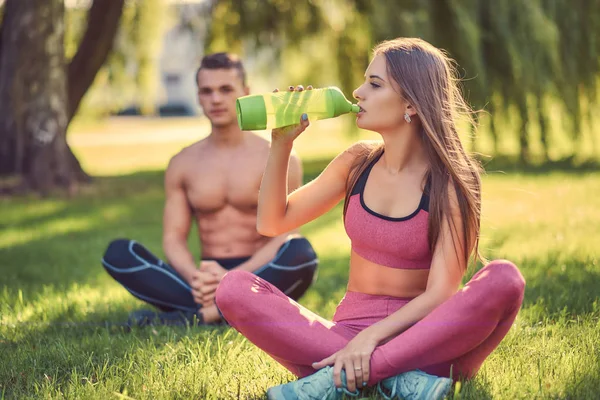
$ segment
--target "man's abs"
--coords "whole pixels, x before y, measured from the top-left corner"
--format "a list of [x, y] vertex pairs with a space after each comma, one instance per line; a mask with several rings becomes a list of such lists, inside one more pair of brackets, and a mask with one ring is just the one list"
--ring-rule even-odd
[[256, 214], [255, 210], [242, 211], [230, 205], [225, 205], [222, 209], [211, 213], [197, 213], [196, 218], [202, 250], [203, 257], [221, 258], [247, 257], [252, 255], [269, 241], [269, 238], [261, 235], [256, 231]]

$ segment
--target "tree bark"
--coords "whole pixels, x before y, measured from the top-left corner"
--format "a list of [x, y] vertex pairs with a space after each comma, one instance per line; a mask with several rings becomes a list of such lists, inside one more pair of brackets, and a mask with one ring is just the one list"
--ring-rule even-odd
[[67, 124], [67, 101], [64, 50], [64, 0], [7, 0], [2, 40], [3, 53], [0, 68], [0, 107], [5, 113], [1, 126], [3, 156], [7, 156], [9, 166], [18, 174], [22, 175], [24, 185], [45, 194], [54, 185], [68, 186], [72, 180], [66, 157], [68, 149], [65, 136]]
[[530, 154], [528, 130], [528, 125], [529, 119], [528, 114], [527, 99], [523, 96], [518, 96], [517, 101], [518, 110], [521, 122], [519, 133], [519, 159], [522, 165], [528, 165], [530, 162]]
[[[98, 72], [106, 60], [112, 48], [118, 29], [120, 18], [123, 12], [124, 0], [94, 0], [88, 14], [87, 28], [76, 53], [69, 64], [67, 74], [67, 81], [68, 105], [67, 116], [69, 124], [74, 117], [85, 94], [91, 86]], [[88, 182], [92, 179], [83, 169], [79, 161], [72, 151], [68, 146], [68, 156], [74, 174], [78, 182]]]
[[43, 194], [47, 193], [54, 187], [73, 189], [80, 182], [89, 181], [89, 177], [82, 169], [79, 162], [66, 142], [66, 128], [75, 114], [84, 95], [92, 84], [97, 73], [106, 59], [114, 41], [125, 0], [94, 0], [88, 15], [88, 26], [76, 55], [67, 67], [64, 56], [64, 0], [6, 0], [3, 21], [0, 31], [0, 107], [3, 111], [0, 115], [0, 175], [14, 175], [19, 176], [24, 187]]

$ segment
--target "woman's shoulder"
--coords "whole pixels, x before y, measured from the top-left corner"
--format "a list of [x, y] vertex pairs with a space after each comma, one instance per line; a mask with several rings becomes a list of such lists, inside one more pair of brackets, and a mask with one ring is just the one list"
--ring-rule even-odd
[[381, 141], [369, 140], [362, 140], [351, 145], [335, 157], [331, 162], [329, 166], [330, 168], [342, 171], [344, 176], [347, 176], [350, 170], [359, 162], [364, 159], [374, 150], [383, 143]]
[[383, 141], [379, 140], [361, 140], [354, 143], [346, 150], [352, 151], [359, 154], [364, 153], [369, 154], [370, 152], [383, 145]]
[[375, 150], [384, 144], [382, 141], [374, 140], [361, 140], [351, 145], [345, 150], [340, 154], [340, 156], [344, 155], [352, 161], [361, 158], [365, 158]]

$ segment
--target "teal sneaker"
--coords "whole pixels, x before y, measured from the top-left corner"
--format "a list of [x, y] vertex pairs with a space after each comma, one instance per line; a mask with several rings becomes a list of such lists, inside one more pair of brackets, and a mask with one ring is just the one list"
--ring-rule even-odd
[[[342, 399], [344, 394], [350, 397], [357, 397], [359, 394], [358, 390], [351, 392], [345, 388], [336, 388], [333, 378], [333, 367], [329, 366], [321, 369], [311, 375], [293, 382], [273, 387], [267, 390], [267, 398], [270, 400], [337, 400]], [[345, 374], [342, 369], [342, 381], [345, 387]]]
[[[442, 400], [448, 393], [452, 384], [452, 380], [448, 378], [433, 376], [419, 370], [414, 370], [385, 379], [379, 382], [377, 386], [379, 392], [385, 400], [390, 400], [394, 399], [413, 400]], [[389, 394], [383, 393], [385, 389]]]

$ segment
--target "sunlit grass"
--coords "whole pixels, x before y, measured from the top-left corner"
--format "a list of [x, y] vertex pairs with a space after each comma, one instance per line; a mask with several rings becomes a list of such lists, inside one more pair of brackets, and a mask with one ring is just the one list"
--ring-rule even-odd
[[[0, 398], [154, 399], [161, 398], [228, 399], [261, 399], [268, 387], [293, 379], [292, 375], [234, 331], [226, 328], [162, 328], [125, 330], [117, 324], [125, 321], [129, 312], [144, 306], [106, 275], [99, 261], [109, 241], [118, 237], [136, 238], [161, 257], [162, 190], [162, 171], [138, 172], [129, 176], [99, 178], [72, 200], [61, 196], [45, 199], [26, 197], [0, 200]], [[476, 379], [458, 386], [456, 399], [596, 399], [600, 382], [600, 252], [597, 245], [600, 241], [600, 172], [502, 173], [490, 170], [484, 178], [481, 250], [486, 257], [511, 259], [520, 267], [528, 283], [523, 308], [512, 330], [484, 365]], [[347, 283], [349, 242], [341, 222], [341, 205], [301, 229], [314, 245], [321, 262], [318, 280], [300, 302], [330, 319]], [[352, 140], [317, 128], [300, 138], [297, 151], [306, 160], [306, 180], [316, 176], [329, 157]], [[77, 153], [99, 174], [116, 174], [113, 163], [133, 160], [132, 149], [106, 148], [120, 157], [104, 157], [99, 146], [82, 146]], [[134, 148], [148, 157], [135, 168], [160, 170], [179, 144], [160, 145], [153, 153], [142, 143]], [[189, 239], [197, 258], [196, 234]]]

